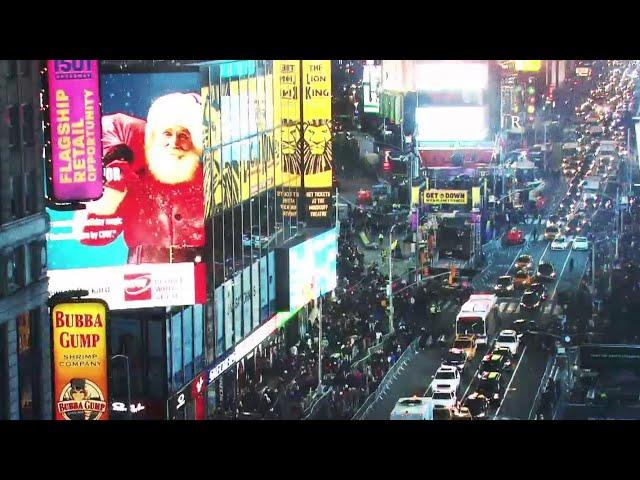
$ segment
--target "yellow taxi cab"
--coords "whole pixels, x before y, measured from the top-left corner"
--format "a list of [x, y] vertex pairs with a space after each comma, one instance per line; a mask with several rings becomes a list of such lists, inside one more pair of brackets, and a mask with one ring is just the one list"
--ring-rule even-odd
[[532, 282], [532, 277], [528, 271], [524, 270], [520, 270], [513, 276], [513, 282], [514, 288], [526, 288], [530, 286]]
[[453, 348], [464, 350], [466, 352], [468, 360], [472, 360], [475, 356], [477, 347], [476, 340], [474, 335], [457, 335], [453, 344]]

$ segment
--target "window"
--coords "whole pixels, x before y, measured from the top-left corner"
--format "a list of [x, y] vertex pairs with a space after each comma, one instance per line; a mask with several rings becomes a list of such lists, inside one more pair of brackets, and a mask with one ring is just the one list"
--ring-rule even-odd
[[193, 377], [193, 307], [188, 307], [182, 311], [183, 322], [182, 320], [183, 328], [183, 348], [184, 370], [185, 382]]
[[11, 218], [14, 220], [23, 216], [24, 212], [24, 191], [23, 176], [18, 174], [11, 177], [10, 182], [11, 204]]
[[38, 407], [37, 402], [39, 397], [38, 392], [38, 356], [36, 352], [36, 330], [38, 323], [39, 313], [37, 309], [24, 313], [17, 317], [16, 322], [18, 353], [19, 410], [21, 420], [38, 419]]
[[8, 399], [9, 387], [8, 366], [7, 343], [7, 332], [6, 323], [0, 325], [0, 420], [8, 420]]
[[18, 286], [23, 287], [27, 284], [26, 279], [27, 281], [26, 275], [25, 246], [19, 246], [14, 250], [15, 262], [15, 274], [16, 282]]
[[30, 76], [32, 68], [32, 60], [21, 60], [20, 63], [20, 74], [22, 77], [26, 77]]
[[37, 281], [43, 278], [46, 273], [46, 245], [44, 239], [30, 243], [28, 247], [29, 251], [27, 266], [31, 280], [31, 282]]
[[164, 354], [162, 346], [162, 323], [155, 320], [147, 321], [148, 331], [148, 337], [147, 348], [148, 352], [147, 365], [147, 373], [146, 377], [148, 384], [147, 386], [149, 397], [156, 399], [163, 399], [164, 391], [164, 376], [162, 367]]
[[172, 390], [176, 391], [184, 384], [182, 349], [182, 325], [181, 312], [178, 312], [171, 316], [171, 350], [172, 382]]
[[199, 372], [204, 366], [204, 351], [203, 353], [204, 345], [203, 339], [204, 331], [204, 311], [202, 305], [194, 305], [193, 310], [194, 314], [193, 318], [194, 320], [193, 335], [194, 341], [194, 368], [195, 372]]
[[16, 278], [16, 272], [17, 268], [16, 263], [15, 252], [11, 250], [2, 255], [2, 262], [4, 266], [5, 273], [6, 279], [6, 285], [5, 294], [10, 295], [14, 293], [18, 288], [18, 284]]
[[16, 78], [17, 72], [17, 60], [8, 60], [7, 63], [7, 67], [6, 78], [11, 79], [12, 79]]
[[19, 110], [18, 105], [13, 105], [8, 108], [9, 130], [9, 147], [14, 148], [19, 145], [20, 137], [20, 131]]
[[30, 146], [34, 144], [35, 135], [34, 114], [33, 106], [30, 104], [23, 104], [22, 107], [23, 114], [22, 131], [22, 137], [24, 145], [28, 145]]

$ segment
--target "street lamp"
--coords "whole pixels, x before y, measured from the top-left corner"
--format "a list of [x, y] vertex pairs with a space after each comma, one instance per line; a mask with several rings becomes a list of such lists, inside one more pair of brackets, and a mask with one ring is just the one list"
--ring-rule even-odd
[[393, 301], [392, 278], [392, 252], [393, 232], [397, 225], [398, 224], [394, 224], [391, 228], [389, 234], [389, 266], [388, 289], [389, 291], [388, 295], [389, 299], [389, 333], [392, 333], [394, 329], [393, 324], [393, 318], [394, 312]]
[[130, 373], [129, 360], [128, 356], [120, 354], [116, 354], [109, 359], [114, 360], [117, 358], [124, 358], [126, 365], [127, 389], [127, 408], [129, 419], [132, 420], [133, 418], [133, 413], [131, 410], [132, 401], [131, 403], [131, 392]]

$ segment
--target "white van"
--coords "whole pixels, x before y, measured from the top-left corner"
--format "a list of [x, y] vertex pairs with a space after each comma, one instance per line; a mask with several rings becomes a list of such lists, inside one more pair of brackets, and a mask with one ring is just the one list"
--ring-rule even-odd
[[412, 397], [399, 399], [391, 413], [390, 420], [433, 420], [433, 403], [431, 398], [419, 397]]

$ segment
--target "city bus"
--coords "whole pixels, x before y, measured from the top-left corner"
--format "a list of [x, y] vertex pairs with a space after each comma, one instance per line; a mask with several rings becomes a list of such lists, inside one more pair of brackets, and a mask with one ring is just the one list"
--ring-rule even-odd
[[497, 297], [492, 294], [473, 294], [466, 303], [463, 304], [456, 318], [456, 335], [475, 335], [477, 344], [487, 344], [489, 338], [496, 332], [496, 309]]

